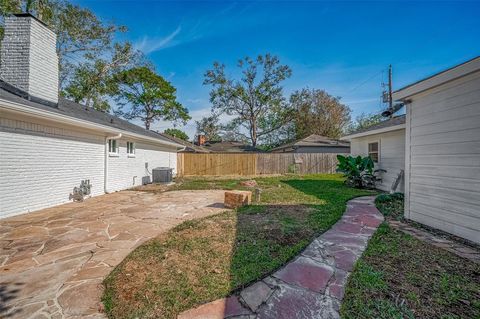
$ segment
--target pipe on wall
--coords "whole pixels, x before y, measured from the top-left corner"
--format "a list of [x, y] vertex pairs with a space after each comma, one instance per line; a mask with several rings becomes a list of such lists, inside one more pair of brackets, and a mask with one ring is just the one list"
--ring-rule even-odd
[[117, 140], [121, 138], [123, 133], [119, 133], [119, 134], [111, 136], [106, 136], [105, 139], [105, 150], [104, 169], [104, 192], [107, 193], [111, 193], [108, 189], [108, 173], [109, 145], [109, 140]]

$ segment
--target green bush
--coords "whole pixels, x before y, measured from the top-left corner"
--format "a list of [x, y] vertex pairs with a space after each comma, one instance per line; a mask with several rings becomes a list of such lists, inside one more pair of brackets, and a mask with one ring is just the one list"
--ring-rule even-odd
[[337, 155], [338, 162], [337, 168], [337, 172], [342, 172], [346, 178], [346, 183], [350, 186], [358, 188], [375, 188], [375, 177], [373, 174], [374, 164], [373, 160], [369, 157], [365, 157], [357, 156], [358, 157], [349, 156]]

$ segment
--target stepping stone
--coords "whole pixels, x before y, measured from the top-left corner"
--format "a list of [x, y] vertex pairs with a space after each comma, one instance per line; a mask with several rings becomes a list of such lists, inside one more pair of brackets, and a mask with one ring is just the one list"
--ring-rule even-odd
[[257, 310], [257, 319], [311, 319], [315, 318], [330, 319], [335, 319], [339, 318], [338, 312], [339, 306], [338, 301], [328, 296], [313, 292], [309, 290], [301, 289], [287, 285], [281, 285], [278, 290], [274, 292], [272, 296], [267, 303], [263, 305]]
[[260, 281], [243, 290], [240, 295], [244, 302], [251, 310], [255, 312], [261, 304], [267, 300], [270, 296], [273, 291], [269, 286], [262, 281]]
[[303, 257], [299, 257], [294, 261], [289, 263], [284, 268], [273, 274], [273, 276], [285, 282], [318, 292], [324, 292], [328, 282], [335, 271], [330, 266], [318, 263], [309, 258]]
[[186, 311], [178, 315], [177, 319], [221, 319], [225, 318], [243, 316], [247, 316], [252, 314], [249, 310], [242, 306], [237, 297], [238, 296], [231, 296], [231, 297], [219, 299], [217, 300]]

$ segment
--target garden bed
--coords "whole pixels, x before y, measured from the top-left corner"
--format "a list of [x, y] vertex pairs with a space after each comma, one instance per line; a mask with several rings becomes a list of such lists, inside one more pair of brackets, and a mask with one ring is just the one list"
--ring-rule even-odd
[[[114, 270], [105, 281], [105, 291], [103, 299], [107, 313], [111, 318], [175, 318], [178, 313], [209, 301], [224, 297], [276, 270], [304, 249], [312, 239], [332, 226], [344, 214], [346, 201], [354, 197], [372, 193], [368, 191], [347, 188], [339, 175], [310, 175], [301, 177], [297, 176], [260, 178], [256, 180], [263, 192], [260, 203], [206, 218], [185, 222], [169, 232], [139, 247]], [[201, 189], [206, 188], [239, 189], [237, 180], [204, 180], [192, 179], [175, 186], [176, 189]]]

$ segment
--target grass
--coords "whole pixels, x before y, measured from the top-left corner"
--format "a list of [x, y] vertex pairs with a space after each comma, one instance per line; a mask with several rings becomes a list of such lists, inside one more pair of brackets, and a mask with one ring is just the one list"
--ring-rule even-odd
[[[257, 178], [257, 182], [262, 191], [261, 202], [240, 209], [201, 219], [185, 222], [168, 232], [140, 246], [125, 259], [106, 279], [103, 300], [109, 318], [174, 318], [181, 312], [206, 302], [227, 296], [250, 283], [271, 273], [299, 253], [313, 238], [331, 227], [344, 213], [346, 200], [372, 192], [347, 188], [339, 175], [319, 175], [293, 176]], [[189, 179], [176, 186], [175, 189], [240, 189], [238, 180], [211, 180]]]
[[[463, 318], [480, 318], [480, 266], [470, 261], [416, 239], [411, 236], [390, 228], [385, 222], [379, 228], [370, 241], [366, 251], [356, 265], [354, 270], [349, 279], [344, 300], [341, 309], [342, 318], [440, 318], [444, 319]], [[399, 217], [403, 211], [402, 196], [384, 195], [387, 196], [376, 201], [377, 206], [386, 215], [392, 218]]]

